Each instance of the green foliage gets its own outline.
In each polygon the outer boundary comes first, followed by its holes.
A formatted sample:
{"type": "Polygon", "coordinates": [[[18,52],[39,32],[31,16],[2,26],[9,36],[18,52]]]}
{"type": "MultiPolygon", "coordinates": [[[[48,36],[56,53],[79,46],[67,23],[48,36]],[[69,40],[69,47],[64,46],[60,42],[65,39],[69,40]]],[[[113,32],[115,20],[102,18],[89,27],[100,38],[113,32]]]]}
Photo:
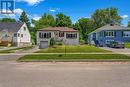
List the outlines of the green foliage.
{"type": "Polygon", "coordinates": [[[46,14],[46,12],[38,21],[34,20],[32,20],[32,22],[35,26],[37,29],[42,29],[43,28],[53,26],[51,27],[55,26],[55,21],[54,17],[50,14],[46,14]]]}
{"type": "Polygon", "coordinates": [[[58,13],[56,16],[56,26],[59,27],[71,27],[72,26],[72,22],[69,16],[67,16],[62,13],[58,13]]]}
{"type": "Polygon", "coordinates": [[[130,27],[130,20],[128,23],[128,27],[130,27]]]}
{"type": "Polygon", "coordinates": [[[84,45],[86,42],[85,41],[81,39],[80,42],[81,45],[84,45]]]}
{"type": "Polygon", "coordinates": [[[113,21],[119,24],[120,24],[122,19],[119,15],[118,13],[118,9],[114,8],[107,8],[105,9],[98,9],[93,13],[91,17],[94,25],[95,30],[96,29],[105,25],[112,22],[113,21]]]}
{"type": "Polygon", "coordinates": [[[19,20],[22,22],[25,22],[26,23],[28,28],[30,29],[30,24],[29,19],[25,11],[24,10],[20,16],[19,20]]]}
{"type": "Polygon", "coordinates": [[[114,61],[112,62],[116,61],[114,62],[125,61],[130,61],[130,57],[125,55],[119,54],[68,54],[64,55],[58,54],[55,54],[51,55],[28,55],[24,56],[17,60],[19,61],[23,61],[28,62],[26,61],[30,62],[39,61],[39,62],[44,61],[50,62],[54,61],[61,62],[66,62],[64,61],[69,62],[82,62],[87,61],[85,62],[90,61],[98,61],[96,62],[101,61],[114,61]]]}
{"type": "Polygon", "coordinates": [[[125,46],[126,48],[130,48],[130,42],[125,42],[125,46]]]}
{"type": "Polygon", "coordinates": [[[92,19],[86,18],[82,18],[78,20],[75,24],[74,26],[73,24],[73,28],[77,30],[80,30],[80,41],[85,40],[83,41],[87,41],[88,36],[88,32],[89,34],[92,30],[93,32],[93,24],[91,20],[92,19]]]}
{"type": "Polygon", "coordinates": [[[6,22],[4,23],[12,22],[16,22],[16,20],[11,18],[2,18],[1,20],[0,18],[0,22],[6,22]]]}
{"type": "Polygon", "coordinates": [[[56,42],[56,45],[62,46],[63,44],[63,42],[59,41],[61,42],[56,42]]]}
{"type": "Polygon", "coordinates": [[[55,38],[51,38],[50,42],[50,46],[54,46],[56,43],[54,39],[55,38]]]}

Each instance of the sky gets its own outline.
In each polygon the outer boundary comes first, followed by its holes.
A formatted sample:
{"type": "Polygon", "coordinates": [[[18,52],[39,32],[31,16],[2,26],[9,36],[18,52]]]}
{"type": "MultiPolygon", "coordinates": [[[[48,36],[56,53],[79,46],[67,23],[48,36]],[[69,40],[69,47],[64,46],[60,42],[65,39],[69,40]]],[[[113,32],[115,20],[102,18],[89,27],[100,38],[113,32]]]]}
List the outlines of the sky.
{"type": "MultiPolygon", "coordinates": [[[[57,14],[57,13],[61,12],[71,17],[71,18],[73,22],[73,23],[77,21],[78,19],[83,17],[90,18],[94,11],[97,9],[112,7],[118,8],[119,14],[123,19],[123,20],[122,24],[126,26],[128,22],[128,21],[130,18],[130,0],[15,0],[16,4],[15,2],[15,15],[9,14],[11,15],[7,15],[5,16],[13,17],[17,19],[23,10],[27,13],[29,18],[32,19],[38,20],[41,16],[42,15],[45,13],[49,13],[53,15],[57,14]]],[[[4,16],[0,14],[0,17],[2,17],[4,16]]]]}

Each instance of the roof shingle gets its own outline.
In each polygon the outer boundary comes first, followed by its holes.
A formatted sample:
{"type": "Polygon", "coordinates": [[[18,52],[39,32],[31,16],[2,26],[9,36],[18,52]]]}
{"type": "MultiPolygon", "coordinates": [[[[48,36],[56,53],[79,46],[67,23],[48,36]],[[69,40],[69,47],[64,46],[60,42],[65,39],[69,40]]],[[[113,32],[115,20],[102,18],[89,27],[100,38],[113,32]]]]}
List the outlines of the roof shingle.
{"type": "Polygon", "coordinates": [[[24,23],[22,22],[14,22],[6,23],[0,22],[0,31],[4,30],[5,29],[9,31],[7,32],[18,32],[18,31],[22,26],[24,23]]]}
{"type": "Polygon", "coordinates": [[[78,30],[75,30],[71,28],[65,27],[50,27],[46,28],[37,30],[40,31],[57,31],[70,32],[78,32],[78,30]]]}
{"type": "Polygon", "coordinates": [[[122,26],[116,24],[112,25],[110,24],[108,24],[104,26],[100,28],[99,28],[92,32],[91,33],[99,32],[103,30],[130,30],[130,28],[122,26]]]}

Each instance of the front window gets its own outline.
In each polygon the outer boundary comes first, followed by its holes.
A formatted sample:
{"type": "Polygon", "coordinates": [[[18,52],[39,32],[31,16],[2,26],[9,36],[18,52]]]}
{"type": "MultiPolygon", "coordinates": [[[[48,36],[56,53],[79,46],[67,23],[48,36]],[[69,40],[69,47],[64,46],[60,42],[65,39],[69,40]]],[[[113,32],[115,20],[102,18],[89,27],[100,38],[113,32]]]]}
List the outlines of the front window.
{"type": "Polygon", "coordinates": [[[23,34],[21,34],[21,37],[23,37],[23,34]]]}
{"type": "Polygon", "coordinates": [[[26,27],[24,27],[24,31],[26,31],[26,27]]]}
{"type": "Polygon", "coordinates": [[[130,37],[130,31],[123,31],[123,37],[130,37]]]}
{"type": "Polygon", "coordinates": [[[39,38],[51,38],[51,33],[39,33],[39,38]]]}
{"type": "Polygon", "coordinates": [[[17,34],[15,32],[14,37],[17,37],[17,34]]]}
{"type": "Polygon", "coordinates": [[[115,32],[113,31],[106,31],[105,34],[106,37],[114,37],[115,36],[115,32]]]}
{"type": "Polygon", "coordinates": [[[66,34],[66,38],[69,39],[76,39],[77,38],[77,34],[66,34]]]}
{"type": "Polygon", "coordinates": [[[64,32],[60,32],[59,35],[59,37],[64,37],[64,32]]]}
{"type": "Polygon", "coordinates": [[[42,38],[42,33],[39,33],[39,38],[42,38]]]}
{"type": "Polygon", "coordinates": [[[20,34],[18,32],[18,37],[20,37],[20,34]]]}

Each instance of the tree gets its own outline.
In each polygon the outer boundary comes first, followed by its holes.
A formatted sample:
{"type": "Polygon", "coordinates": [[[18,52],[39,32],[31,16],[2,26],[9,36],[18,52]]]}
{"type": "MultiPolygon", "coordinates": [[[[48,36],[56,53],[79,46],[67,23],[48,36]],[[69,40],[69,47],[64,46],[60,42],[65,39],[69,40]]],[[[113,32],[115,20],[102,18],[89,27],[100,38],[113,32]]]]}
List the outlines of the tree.
{"type": "Polygon", "coordinates": [[[118,13],[118,9],[114,8],[108,8],[104,9],[98,9],[92,14],[91,18],[93,22],[95,29],[96,29],[107,24],[112,22],[113,21],[119,24],[121,24],[121,22],[122,18],[120,17],[118,13]]]}
{"type": "Polygon", "coordinates": [[[1,20],[0,18],[0,22],[7,22],[5,23],[12,22],[16,22],[16,20],[11,18],[2,18],[1,20]]]}
{"type": "Polygon", "coordinates": [[[69,16],[67,16],[62,13],[58,13],[57,15],[56,13],[56,26],[59,27],[71,27],[72,26],[72,22],[69,16]]]}
{"type": "Polygon", "coordinates": [[[34,20],[32,20],[32,22],[35,26],[35,28],[39,29],[51,26],[53,26],[51,27],[55,26],[55,20],[53,16],[51,14],[47,14],[45,13],[38,21],[34,20]]]}
{"type": "Polygon", "coordinates": [[[88,41],[87,40],[88,36],[88,32],[89,34],[92,30],[93,32],[93,27],[91,19],[87,18],[82,18],[78,20],[73,26],[73,28],[79,30],[80,32],[80,40],[88,41]]]}
{"type": "Polygon", "coordinates": [[[128,23],[128,27],[130,27],[130,20],[128,23]]]}
{"type": "Polygon", "coordinates": [[[25,11],[24,10],[20,16],[19,20],[22,22],[25,22],[26,23],[28,28],[30,29],[30,24],[29,19],[25,11]]]}

